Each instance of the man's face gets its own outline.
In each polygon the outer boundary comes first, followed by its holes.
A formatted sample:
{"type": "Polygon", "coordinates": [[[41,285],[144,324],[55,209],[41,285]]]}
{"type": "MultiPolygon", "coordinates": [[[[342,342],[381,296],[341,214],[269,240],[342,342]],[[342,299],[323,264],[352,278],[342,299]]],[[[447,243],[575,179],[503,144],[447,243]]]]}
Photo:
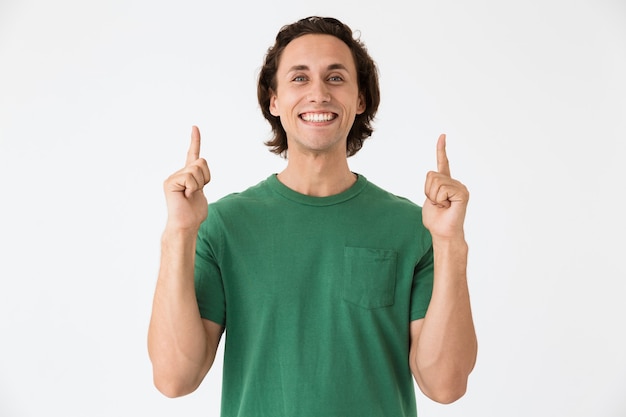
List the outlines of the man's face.
{"type": "Polygon", "coordinates": [[[359,94],[356,67],[349,47],[341,40],[331,35],[309,34],[296,38],[287,45],[282,54],[276,76],[276,90],[270,98],[270,111],[272,115],[280,117],[281,123],[287,134],[289,152],[317,153],[332,152],[341,152],[345,155],[347,137],[357,114],[361,114],[365,109],[363,97],[359,94]]]}

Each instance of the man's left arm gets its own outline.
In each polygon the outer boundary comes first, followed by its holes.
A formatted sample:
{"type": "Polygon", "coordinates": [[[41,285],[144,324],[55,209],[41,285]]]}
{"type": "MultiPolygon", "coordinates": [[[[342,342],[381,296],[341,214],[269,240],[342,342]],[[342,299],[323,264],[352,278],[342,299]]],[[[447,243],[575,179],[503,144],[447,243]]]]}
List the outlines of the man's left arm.
{"type": "Polygon", "coordinates": [[[434,277],[432,297],[425,318],[413,321],[410,328],[411,341],[409,361],[412,372],[417,383],[424,394],[435,401],[442,403],[451,403],[463,396],[466,390],[468,377],[474,366],[477,354],[477,341],[472,317],[466,272],[467,266],[468,246],[465,240],[463,226],[469,194],[465,186],[451,177],[445,146],[445,135],[440,135],[437,146],[437,172],[428,172],[425,188],[426,200],[423,207],[423,223],[432,236],[434,259],[434,277]]]}

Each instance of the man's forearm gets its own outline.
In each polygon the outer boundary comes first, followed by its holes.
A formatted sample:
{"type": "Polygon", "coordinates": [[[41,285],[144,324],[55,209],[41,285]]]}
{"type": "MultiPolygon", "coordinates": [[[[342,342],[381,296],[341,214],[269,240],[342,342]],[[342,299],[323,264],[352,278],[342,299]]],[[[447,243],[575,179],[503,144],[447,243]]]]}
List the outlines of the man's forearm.
{"type": "MultiPolygon", "coordinates": [[[[209,341],[201,319],[195,295],[194,281],[195,233],[167,231],[163,234],[160,268],[153,304],[153,308],[148,337],[148,348],[153,367],[155,384],[165,395],[172,396],[184,395],[195,389],[214,360],[214,350],[208,349],[209,341]]],[[[214,342],[216,346],[219,340],[214,342]]]]}
{"type": "Polygon", "coordinates": [[[430,392],[439,402],[452,402],[464,394],[468,377],[474,366],[477,352],[477,344],[471,309],[466,275],[468,247],[463,239],[456,240],[433,240],[435,277],[431,301],[425,318],[421,324],[418,340],[412,342],[411,367],[420,386],[426,393],[430,392]]]}

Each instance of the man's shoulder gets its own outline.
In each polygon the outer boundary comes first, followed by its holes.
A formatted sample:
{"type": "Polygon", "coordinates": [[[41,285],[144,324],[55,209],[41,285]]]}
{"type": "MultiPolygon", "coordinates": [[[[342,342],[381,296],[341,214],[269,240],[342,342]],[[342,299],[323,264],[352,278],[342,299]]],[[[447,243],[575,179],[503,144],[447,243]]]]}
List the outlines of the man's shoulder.
{"type": "Polygon", "coordinates": [[[379,204],[388,205],[400,209],[411,211],[420,212],[421,214],[422,207],[409,198],[407,197],[390,191],[377,185],[368,180],[368,184],[365,190],[365,197],[374,202],[378,202],[379,204]]]}
{"type": "Polygon", "coordinates": [[[241,191],[233,192],[226,195],[209,204],[211,208],[218,209],[227,209],[243,205],[249,204],[255,201],[266,201],[271,195],[271,190],[268,183],[270,179],[265,179],[241,191]]]}

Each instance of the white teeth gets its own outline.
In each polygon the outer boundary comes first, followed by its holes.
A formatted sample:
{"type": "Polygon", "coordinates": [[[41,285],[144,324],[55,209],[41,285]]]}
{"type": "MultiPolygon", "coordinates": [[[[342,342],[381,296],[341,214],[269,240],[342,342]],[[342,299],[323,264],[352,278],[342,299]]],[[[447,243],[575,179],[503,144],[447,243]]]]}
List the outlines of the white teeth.
{"type": "Polygon", "coordinates": [[[332,120],[334,117],[332,113],[326,113],[322,114],[316,113],[307,113],[302,115],[302,119],[306,121],[313,122],[324,122],[332,120]]]}

